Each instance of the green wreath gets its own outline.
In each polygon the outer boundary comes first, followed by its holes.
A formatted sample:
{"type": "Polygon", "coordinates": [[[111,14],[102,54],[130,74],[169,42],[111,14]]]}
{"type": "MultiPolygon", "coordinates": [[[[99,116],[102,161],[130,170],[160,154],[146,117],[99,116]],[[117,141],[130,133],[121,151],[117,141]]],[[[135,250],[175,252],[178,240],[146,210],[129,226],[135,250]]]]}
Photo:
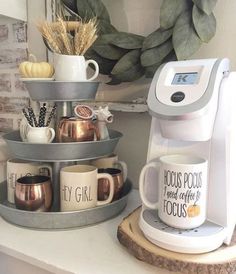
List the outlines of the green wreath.
{"type": "Polygon", "coordinates": [[[152,77],[159,66],[163,63],[173,60],[182,60],[187,59],[192,55],[200,48],[201,44],[209,42],[215,34],[216,28],[216,20],[212,11],[216,4],[217,0],[163,0],[160,12],[160,27],[155,31],[146,37],[130,33],[118,31],[111,23],[110,17],[108,12],[101,0],[60,0],[66,10],[69,11],[71,21],[78,15],[84,20],[90,19],[97,16],[98,21],[99,37],[90,49],[86,52],[86,58],[91,58],[97,61],[99,65],[101,74],[109,75],[111,78],[110,84],[118,84],[122,82],[130,82],[138,79],[145,75],[147,77],[152,77]]]}

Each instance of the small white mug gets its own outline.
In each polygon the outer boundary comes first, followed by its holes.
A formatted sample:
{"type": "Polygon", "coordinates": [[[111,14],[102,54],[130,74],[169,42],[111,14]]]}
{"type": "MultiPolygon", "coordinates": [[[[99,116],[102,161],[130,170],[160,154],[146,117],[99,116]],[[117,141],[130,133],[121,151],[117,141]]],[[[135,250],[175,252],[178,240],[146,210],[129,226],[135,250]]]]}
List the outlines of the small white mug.
{"type": "Polygon", "coordinates": [[[52,169],[50,165],[49,164],[33,162],[20,159],[9,159],[7,162],[7,198],[10,203],[14,203],[15,201],[14,197],[15,185],[16,181],[21,177],[31,175],[40,175],[51,176],[52,178],[52,169]]]}
{"type": "Polygon", "coordinates": [[[55,80],[60,81],[71,81],[75,82],[82,81],[91,81],[98,77],[99,71],[99,67],[96,61],[94,60],[85,60],[84,56],[74,55],[68,55],[58,54],[54,53],[54,59],[55,75],[54,73],[55,80]],[[95,71],[93,76],[88,79],[87,76],[87,69],[89,65],[89,64],[93,64],[95,68],[95,71]]]}
{"type": "MultiPolygon", "coordinates": [[[[151,209],[158,209],[158,216],[163,222],[172,227],[183,229],[189,229],[197,227],[204,223],[206,216],[207,190],[207,174],[208,164],[207,160],[199,157],[188,155],[167,155],[159,158],[159,160],[155,162],[151,162],[144,166],[140,174],[139,183],[139,189],[142,202],[147,207],[151,209]],[[146,196],[146,189],[150,186],[151,182],[145,179],[146,172],[153,167],[158,174],[156,182],[158,191],[157,196],[157,202],[150,202],[146,196]]],[[[154,176],[152,176],[153,181],[154,176]]]]}
{"type": "Polygon", "coordinates": [[[117,168],[121,170],[123,175],[123,178],[124,182],[126,181],[127,177],[128,170],[127,168],[127,164],[123,161],[118,160],[118,156],[116,154],[112,154],[109,156],[100,158],[92,160],[91,159],[91,164],[95,166],[100,169],[113,168],[117,168]]]}
{"type": "Polygon", "coordinates": [[[72,166],[66,166],[60,170],[60,193],[61,201],[60,203],[61,211],[74,211],[78,210],[91,208],[111,203],[112,199],[113,199],[115,186],[114,185],[114,181],[111,175],[107,173],[102,173],[98,174],[98,171],[96,167],[89,165],[74,165],[72,166]],[[102,178],[108,179],[110,188],[110,192],[106,200],[102,201],[98,201],[98,179],[102,178]]]}
{"type": "Polygon", "coordinates": [[[23,141],[31,143],[51,143],[55,137],[55,131],[53,128],[49,127],[33,127],[29,125],[28,124],[24,131],[25,132],[21,131],[21,137],[23,141]]]}

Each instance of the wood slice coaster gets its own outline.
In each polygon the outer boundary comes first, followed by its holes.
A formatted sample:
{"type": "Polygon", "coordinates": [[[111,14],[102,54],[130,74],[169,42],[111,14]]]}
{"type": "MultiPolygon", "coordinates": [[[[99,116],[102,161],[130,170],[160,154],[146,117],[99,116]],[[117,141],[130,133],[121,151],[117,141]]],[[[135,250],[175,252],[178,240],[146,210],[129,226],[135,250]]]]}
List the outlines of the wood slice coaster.
{"type": "Polygon", "coordinates": [[[236,272],[236,230],[233,234],[231,245],[227,246],[223,244],[221,247],[214,251],[208,253],[198,254],[188,254],[178,253],[166,250],[155,245],[147,240],[139,227],[138,222],[141,211],[141,207],[139,207],[126,217],[118,227],[117,236],[121,244],[125,246],[131,254],[140,260],[148,263],[152,265],[172,271],[179,272],[183,274],[231,274],[236,272]]]}

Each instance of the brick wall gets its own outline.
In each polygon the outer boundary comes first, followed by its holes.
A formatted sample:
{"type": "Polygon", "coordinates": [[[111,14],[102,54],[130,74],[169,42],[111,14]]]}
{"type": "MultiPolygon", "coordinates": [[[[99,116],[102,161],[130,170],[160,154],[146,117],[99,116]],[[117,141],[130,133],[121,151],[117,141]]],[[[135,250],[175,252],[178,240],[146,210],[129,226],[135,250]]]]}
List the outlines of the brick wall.
{"type": "Polygon", "coordinates": [[[18,71],[18,67],[21,62],[27,60],[27,24],[23,22],[12,19],[5,17],[0,17],[0,132],[6,132],[17,129],[19,124],[19,120],[21,117],[21,112],[22,108],[29,105],[29,98],[28,93],[23,84],[20,80],[20,76],[18,71]]]}
{"type": "Polygon", "coordinates": [[[27,26],[26,23],[5,17],[0,17],[0,182],[6,179],[6,160],[11,156],[8,148],[5,142],[1,137],[4,132],[8,132],[17,129],[19,125],[19,121],[22,117],[21,110],[24,107],[29,105],[29,97],[23,83],[18,79],[20,78],[18,68],[19,63],[27,59],[27,34],[26,30],[27,26]]]}

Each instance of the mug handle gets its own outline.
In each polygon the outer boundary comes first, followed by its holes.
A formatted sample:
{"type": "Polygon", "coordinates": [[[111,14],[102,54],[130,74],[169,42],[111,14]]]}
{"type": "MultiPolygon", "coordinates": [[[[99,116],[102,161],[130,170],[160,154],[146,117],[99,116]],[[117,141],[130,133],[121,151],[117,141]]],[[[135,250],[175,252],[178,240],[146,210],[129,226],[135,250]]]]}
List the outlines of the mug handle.
{"type": "Polygon", "coordinates": [[[55,136],[55,130],[54,129],[49,127],[48,129],[51,135],[50,139],[48,141],[50,144],[52,142],[55,136]]]}
{"type": "Polygon", "coordinates": [[[144,166],[142,170],[141,171],[139,179],[139,190],[141,199],[145,206],[146,206],[151,209],[158,209],[159,207],[159,202],[153,203],[149,201],[148,200],[145,195],[144,187],[145,185],[145,177],[146,171],[150,168],[154,168],[159,172],[161,164],[160,163],[152,162],[144,166]]]}
{"type": "Polygon", "coordinates": [[[104,173],[100,173],[98,174],[97,175],[97,180],[103,178],[104,178],[108,179],[110,187],[110,190],[109,195],[107,199],[103,201],[97,201],[97,206],[103,205],[107,204],[111,202],[114,196],[115,187],[113,178],[110,174],[104,173]]]}
{"type": "Polygon", "coordinates": [[[117,161],[119,162],[115,163],[114,167],[118,166],[118,169],[120,166],[123,174],[123,178],[124,182],[126,181],[128,172],[127,164],[123,161],[117,161]]]}
{"type": "Polygon", "coordinates": [[[89,63],[93,64],[95,68],[95,72],[93,76],[91,78],[87,79],[87,81],[91,81],[95,79],[95,77],[96,79],[99,73],[99,67],[96,61],[94,60],[90,60],[92,59],[88,60],[85,62],[86,66],[86,70],[87,68],[89,64],[89,63]]]}
{"type": "Polygon", "coordinates": [[[52,181],[52,167],[49,165],[40,165],[38,168],[40,172],[40,169],[47,169],[47,170],[49,174],[48,176],[51,178],[52,181]]]}

